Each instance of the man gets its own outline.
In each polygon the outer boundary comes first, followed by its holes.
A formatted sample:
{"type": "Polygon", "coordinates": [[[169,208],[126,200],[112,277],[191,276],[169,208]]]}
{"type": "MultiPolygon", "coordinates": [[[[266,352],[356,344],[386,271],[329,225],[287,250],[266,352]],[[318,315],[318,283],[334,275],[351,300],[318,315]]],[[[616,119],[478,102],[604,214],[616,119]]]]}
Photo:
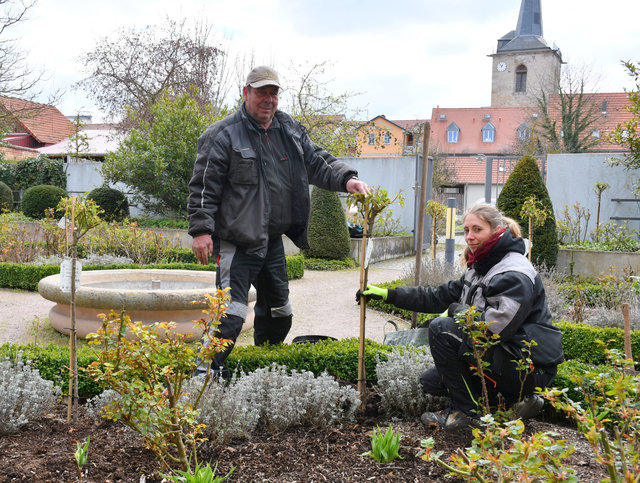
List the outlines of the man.
{"type": "MultiPolygon", "coordinates": [[[[290,116],[277,109],[279,92],[281,87],[277,71],[261,65],[250,72],[243,90],[244,103],[237,112],[209,127],[200,137],[188,201],[189,233],[193,238],[192,250],[200,263],[207,264],[209,256],[215,255],[217,262],[217,283],[221,288],[230,287],[231,300],[217,336],[236,341],[248,312],[248,295],[251,284],[255,286],[257,294],[254,323],[254,343],[258,345],[283,342],[293,324],[282,234],[286,234],[299,248],[308,247],[307,228],[310,202],[309,183],[327,190],[368,193],[369,187],[357,178],[357,172],[314,144],[309,138],[304,127],[290,116]]],[[[231,348],[217,355],[211,368],[226,377],[222,366],[231,348]]],[[[201,364],[196,372],[205,373],[207,368],[201,364]]]]}

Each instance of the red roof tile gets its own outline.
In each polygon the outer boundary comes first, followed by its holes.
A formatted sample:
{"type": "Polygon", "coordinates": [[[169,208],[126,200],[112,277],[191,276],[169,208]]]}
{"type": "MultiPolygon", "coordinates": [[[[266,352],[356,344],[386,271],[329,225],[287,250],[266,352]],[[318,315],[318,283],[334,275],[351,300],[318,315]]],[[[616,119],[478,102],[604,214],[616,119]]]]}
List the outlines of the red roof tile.
{"type": "MultiPolygon", "coordinates": [[[[585,94],[586,101],[592,104],[598,113],[598,118],[591,127],[592,131],[599,130],[599,141],[597,145],[588,150],[590,152],[615,152],[626,151],[627,149],[617,144],[613,144],[609,141],[608,136],[618,125],[631,119],[633,115],[627,108],[630,104],[628,98],[628,93],[624,92],[617,93],[589,93],[585,94]]],[[[560,117],[560,99],[559,95],[551,95],[549,101],[549,111],[551,119],[560,117]]]]}
{"type": "Polygon", "coordinates": [[[37,141],[46,145],[56,143],[67,137],[72,133],[74,128],[72,124],[56,107],[15,98],[4,97],[0,97],[0,107],[12,115],[17,123],[37,141]]]}
{"type": "Polygon", "coordinates": [[[498,155],[512,153],[517,134],[517,128],[526,121],[531,124],[532,112],[525,108],[518,107],[508,108],[437,108],[432,109],[431,128],[431,134],[429,142],[431,151],[447,154],[472,155],[480,153],[498,155]],[[482,129],[489,121],[496,129],[494,142],[488,143],[482,141],[482,129]],[[460,130],[458,143],[447,143],[447,129],[454,121],[460,130]]]}

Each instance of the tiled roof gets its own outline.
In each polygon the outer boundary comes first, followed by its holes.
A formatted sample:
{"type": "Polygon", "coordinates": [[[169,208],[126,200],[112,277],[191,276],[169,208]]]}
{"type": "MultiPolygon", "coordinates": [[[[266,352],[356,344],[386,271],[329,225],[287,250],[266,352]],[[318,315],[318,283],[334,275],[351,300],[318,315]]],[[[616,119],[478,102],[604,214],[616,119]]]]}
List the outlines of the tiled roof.
{"type": "MultiPolygon", "coordinates": [[[[120,142],[121,137],[115,129],[83,129],[82,133],[88,137],[89,147],[83,154],[92,157],[104,157],[109,153],[116,150],[120,142]]],[[[58,156],[65,155],[72,151],[71,142],[67,137],[58,143],[38,149],[40,153],[50,156],[58,156]]]]}
{"type": "MultiPolygon", "coordinates": [[[[628,94],[624,92],[617,93],[589,93],[585,94],[585,101],[593,106],[598,111],[598,118],[591,127],[591,130],[599,130],[600,139],[597,145],[591,148],[588,152],[613,152],[626,151],[626,148],[611,143],[608,139],[608,135],[615,129],[617,125],[630,120],[634,115],[625,107],[629,106],[628,94]]],[[[560,99],[559,95],[552,95],[549,99],[549,111],[551,119],[560,117],[560,99]]]]}
{"type": "Polygon", "coordinates": [[[423,124],[427,121],[429,120],[426,119],[414,119],[410,120],[392,120],[390,121],[408,131],[412,131],[418,126],[423,124]]]}
{"type": "MultiPolygon", "coordinates": [[[[484,184],[486,176],[486,158],[479,161],[475,156],[464,156],[460,157],[450,157],[446,159],[450,167],[454,169],[455,173],[454,179],[456,183],[467,184],[484,184]]],[[[492,165],[492,180],[493,184],[503,184],[508,178],[520,158],[519,156],[511,159],[499,158],[494,159],[492,165]]],[[[538,165],[541,170],[541,163],[539,160],[538,165]]]]}
{"type": "Polygon", "coordinates": [[[13,115],[16,122],[39,143],[48,144],[56,143],[70,135],[73,131],[73,125],[58,109],[53,106],[46,105],[15,98],[5,97],[0,97],[0,106],[7,112],[13,115]]]}
{"type": "MultiPolygon", "coordinates": [[[[89,147],[83,154],[90,157],[104,157],[110,152],[115,151],[119,144],[121,137],[115,129],[83,129],[82,132],[87,136],[89,147]]],[[[51,156],[59,156],[68,154],[72,149],[70,140],[66,138],[58,143],[40,148],[37,151],[43,154],[51,156]]]]}
{"type": "Polygon", "coordinates": [[[431,134],[429,142],[430,150],[444,154],[473,155],[480,153],[497,155],[506,154],[513,152],[518,127],[523,123],[532,121],[532,114],[529,110],[520,107],[504,108],[443,108],[437,107],[432,110],[431,127],[431,134]],[[496,129],[494,142],[488,143],[482,141],[482,129],[489,121],[496,129]],[[447,127],[454,122],[460,130],[458,143],[447,143],[447,127]]]}

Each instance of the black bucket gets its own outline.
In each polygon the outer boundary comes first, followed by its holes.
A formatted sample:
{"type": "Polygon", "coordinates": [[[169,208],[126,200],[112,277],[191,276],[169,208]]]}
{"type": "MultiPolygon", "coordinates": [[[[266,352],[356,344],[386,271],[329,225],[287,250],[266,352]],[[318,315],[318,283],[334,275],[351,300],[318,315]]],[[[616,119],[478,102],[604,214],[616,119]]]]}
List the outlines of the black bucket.
{"type": "Polygon", "coordinates": [[[315,343],[321,341],[328,340],[332,340],[336,341],[337,339],[329,336],[321,335],[305,335],[303,336],[297,336],[292,340],[292,344],[311,343],[315,343]]]}

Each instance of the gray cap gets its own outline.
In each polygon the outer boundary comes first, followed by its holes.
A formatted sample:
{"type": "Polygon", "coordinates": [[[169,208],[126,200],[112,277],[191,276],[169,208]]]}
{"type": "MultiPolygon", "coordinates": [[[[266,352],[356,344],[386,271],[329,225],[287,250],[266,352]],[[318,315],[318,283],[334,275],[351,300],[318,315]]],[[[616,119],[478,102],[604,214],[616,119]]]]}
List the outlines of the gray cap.
{"type": "Polygon", "coordinates": [[[263,86],[272,85],[276,86],[280,88],[281,87],[278,75],[276,71],[270,67],[266,66],[258,66],[253,69],[248,75],[246,85],[250,86],[253,88],[258,88],[263,86]]]}

